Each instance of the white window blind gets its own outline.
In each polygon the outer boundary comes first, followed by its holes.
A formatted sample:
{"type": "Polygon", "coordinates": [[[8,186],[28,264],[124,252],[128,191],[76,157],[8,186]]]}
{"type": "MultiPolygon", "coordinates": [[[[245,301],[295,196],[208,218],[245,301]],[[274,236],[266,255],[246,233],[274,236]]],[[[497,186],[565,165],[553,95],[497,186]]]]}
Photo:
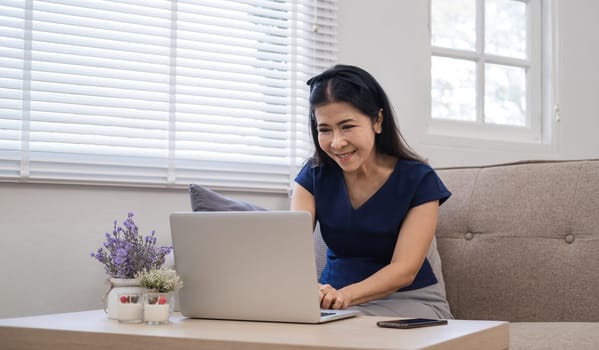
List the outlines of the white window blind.
{"type": "Polygon", "coordinates": [[[287,189],[299,166],[312,152],[308,126],[307,79],[333,64],[336,59],[336,0],[284,1],[262,0],[233,1],[101,0],[0,0],[0,180],[181,186],[194,182],[213,187],[280,191],[287,189]]]}

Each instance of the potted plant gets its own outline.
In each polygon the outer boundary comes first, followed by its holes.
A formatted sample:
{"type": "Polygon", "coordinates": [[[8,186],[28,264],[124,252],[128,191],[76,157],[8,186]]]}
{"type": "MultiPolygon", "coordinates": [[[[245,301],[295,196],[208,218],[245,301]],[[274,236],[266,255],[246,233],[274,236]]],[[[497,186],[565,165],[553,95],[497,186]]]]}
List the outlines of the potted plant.
{"type": "Polygon", "coordinates": [[[94,259],[103,264],[107,275],[110,288],[105,298],[105,309],[110,319],[119,319],[118,313],[119,295],[126,293],[136,294],[143,292],[136,275],[140,272],[161,267],[165,261],[165,256],[172,251],[172,246],[156,247],[157,240],[154,230],[145,237],[139,234],[139,229],[133,219],[134,214],[130,212],[123,224],[119,226],[117,220],[114,221],[112,234],[106,231],[104,245],[91,255],[94,259]]]}
{"type": "Polygon", "coordinates": [[[145,288],[144,297],[144,321],[148,324],[162,324],[167,323],[175,305],[174,292],[183,286],[183,281],[175,270],[164,268],[153,268],[147,271],[141,271],[137,276],[139,279],[141,287],[145,288]]]}

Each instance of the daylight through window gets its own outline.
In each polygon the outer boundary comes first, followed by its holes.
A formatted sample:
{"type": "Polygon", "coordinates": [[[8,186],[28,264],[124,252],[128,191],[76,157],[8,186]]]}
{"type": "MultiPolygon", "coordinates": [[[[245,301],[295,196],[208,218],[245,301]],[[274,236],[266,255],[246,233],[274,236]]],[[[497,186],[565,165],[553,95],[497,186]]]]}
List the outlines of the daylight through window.
{"type": "Polygon", "coordinates": [[[543,46],[549,37],[544,1],[538,0],[451,0],[432,0],[430,5],[432,54],[431,61],[431,122],[440,130],[459,130],[457,136],[486,137],[508,140],[542,142],[543,114],[546,107],[544,97],[543,74],[550,74],[549,70],[543,59],[543,46]]]}
{"type": "Polygon", "coordinates": [[[244,1],[184,0],[175,1],[157,0],[86,0],[71,2],[56,0],[0,0],[0,70],[3,78],[0,82],[0,180],[81,183],[137,184],[159,186],[183,186],[194,181],[212,187],[285,191],[304,159],[311,154],[307,123],[307,78],[336,62],[336,0],[252,0],[244,1]]]}

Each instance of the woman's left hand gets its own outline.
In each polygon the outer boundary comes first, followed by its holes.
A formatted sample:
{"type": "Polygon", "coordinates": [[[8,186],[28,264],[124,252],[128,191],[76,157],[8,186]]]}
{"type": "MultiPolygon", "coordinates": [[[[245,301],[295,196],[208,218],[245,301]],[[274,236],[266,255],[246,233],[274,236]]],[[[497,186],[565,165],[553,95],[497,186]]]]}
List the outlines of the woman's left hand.
{"type": "Polygon", "coordinates": [[[335,288],[328,284],[320,285],[319,292],[320,304],[321,308],[326,309],[345,309],[350,306],[350,299],[345,293],[340,290],[335,289],[335,288]]]}

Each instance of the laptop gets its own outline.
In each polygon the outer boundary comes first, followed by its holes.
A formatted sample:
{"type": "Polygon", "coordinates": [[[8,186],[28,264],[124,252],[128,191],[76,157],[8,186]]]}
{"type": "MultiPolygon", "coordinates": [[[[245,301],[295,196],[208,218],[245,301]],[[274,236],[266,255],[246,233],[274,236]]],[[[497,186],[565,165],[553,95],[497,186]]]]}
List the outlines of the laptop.
{"type": "Polygon", "coordinates": [[[170,214],[170,220],[175,266],[184,283],[179,292],[179,308],[184,317],[194,318],[304,323],[320,323],[358,315],[358,310],[320,310],[313,240],[312,219],[308,212],[280,211],[224,211],[220,212],[180,212],[170,214]]]}

